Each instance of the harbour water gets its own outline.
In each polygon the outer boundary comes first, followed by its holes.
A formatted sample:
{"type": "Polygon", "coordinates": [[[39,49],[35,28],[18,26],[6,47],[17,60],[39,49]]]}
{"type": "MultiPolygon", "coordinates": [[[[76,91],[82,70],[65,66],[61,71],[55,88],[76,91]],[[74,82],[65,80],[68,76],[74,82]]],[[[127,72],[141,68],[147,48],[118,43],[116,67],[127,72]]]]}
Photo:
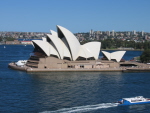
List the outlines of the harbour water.
{"type": "MultiPolygon", "coordinates": [[[[138,96],[150,97],[150,72],[133,73],[111,72],[52,72],[28,73],[20,71],[12,70],[7,67],[9,62],[20,60],[25,60],[29,58],[29,54],[32,52],[33,48],[31,45],[24,46],[22,45],[5,45],[5,49],[3,45],[0,45],[0,113],[25,113],[29,112],[34,113],[145,113],[150,111],[150,104],[137,105],[127,106],[122,106],[118,107],[114,102],[121,98],[124,98],[138,96]]],[[[129,60],[136,56],[141,55],[142,51],[127,51],[124,57],[125,60],[129,60]]]]}

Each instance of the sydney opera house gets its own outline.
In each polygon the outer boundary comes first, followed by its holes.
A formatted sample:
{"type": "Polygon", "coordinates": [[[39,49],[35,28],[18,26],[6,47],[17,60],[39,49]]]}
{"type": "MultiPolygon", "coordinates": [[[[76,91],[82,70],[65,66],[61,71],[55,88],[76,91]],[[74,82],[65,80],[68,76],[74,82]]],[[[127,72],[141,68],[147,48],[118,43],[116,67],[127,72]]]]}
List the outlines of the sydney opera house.
{"type": "MultiPolygon", "coordinates": [[[[126,51],[119,51],[111,53],[104,51],[102,51],[105,60],[100,60],[99,57],[101,46],[101,42],[97,42],[95,41],[86,43],[82,45],[80,43],[73,33],[71,32],[67,29],[61,26],[58,26],[57,24],[57,32],[50,30],[51,32],[51,34],[47,34],[47,36],[42,38],[42,40],[32,40],[32,43],[34,47],[34,51],[30,55],[30,57],[25,64],[26,69],[97,69],[104,68],[119,67],[120,64],[117,62],[120,62],[122,58],[126,51]]],[[[17,67],[18,66],[21,65],[16,63],[17,67]]]]}
{"type": "Polygon", "coordinates": [[[33,40],[34,51],[27,63],[26,65],[30,67],[41,68],[82,68],[87,66],[89,68],[93,66],[94,66],[95,63],[99,56],[101,45],[101,43],[99,42],[90,42],[83,45],[80,45],[78,39],[74,36],[75,35],[65,28],[57,25],[57,32],[51,30],[51,34],[47,34],[47,37],[43,38],[43,40],[33,40]]]}

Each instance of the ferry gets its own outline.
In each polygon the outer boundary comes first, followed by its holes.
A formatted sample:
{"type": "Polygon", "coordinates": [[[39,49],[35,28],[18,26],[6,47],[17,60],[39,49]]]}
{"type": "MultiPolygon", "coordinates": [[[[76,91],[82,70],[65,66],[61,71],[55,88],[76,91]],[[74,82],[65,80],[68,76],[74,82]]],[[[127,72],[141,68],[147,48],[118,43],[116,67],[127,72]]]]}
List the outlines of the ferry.
{"type": "Polygon", "coordinates": [[[145,98],[142,96],[138,96],[130,98],[125,98],[121,99],[115,103],[118,103],[118,106],[126,105],[130,105],[141,104],[145,104],[150,103],[150,98],[145,98]]]}

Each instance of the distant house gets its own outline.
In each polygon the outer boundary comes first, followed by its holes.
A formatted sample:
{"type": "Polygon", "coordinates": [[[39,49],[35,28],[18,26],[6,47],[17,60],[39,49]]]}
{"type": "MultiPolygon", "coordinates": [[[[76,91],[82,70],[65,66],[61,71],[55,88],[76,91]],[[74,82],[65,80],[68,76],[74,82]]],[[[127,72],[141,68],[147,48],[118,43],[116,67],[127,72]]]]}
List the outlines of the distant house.
{"type": "Polygon", "coordinates": [[[21,44],[32,44],[32,41],[21,41],[21,44]]]}
{"type": "Polygon", "coordinates": [[[6,41],[5,44],[21,44],[20,41],[16,40],[12,41],[6,41]]]}

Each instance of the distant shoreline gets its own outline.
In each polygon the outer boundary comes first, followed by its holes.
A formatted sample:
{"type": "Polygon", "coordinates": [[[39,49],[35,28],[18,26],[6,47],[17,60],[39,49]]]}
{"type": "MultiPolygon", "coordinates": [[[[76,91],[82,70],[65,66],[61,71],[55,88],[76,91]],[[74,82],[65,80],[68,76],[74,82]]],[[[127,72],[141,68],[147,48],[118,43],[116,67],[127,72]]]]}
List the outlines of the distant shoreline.
{"type": "MultiPolygon", "coordinates": [[[[100,49],[103,50],[114,50],[118,51],[119,50],[132,51],[144,51],[144,49],[120,49],[114,48],[116,49],[100,49]]],[[[18,45],[33,45],[31,44],[1,44],[0,42],[0,45],[15,45],[13,46],[18,45]]]]}
{"type": "Polygon", "coordinates": [[[116,51],[120,50],[131,51],[144,51],[144,49],[133,49],[135,50],[127,49],[100,49],[103,50],[118,50],[116,51]]]}

